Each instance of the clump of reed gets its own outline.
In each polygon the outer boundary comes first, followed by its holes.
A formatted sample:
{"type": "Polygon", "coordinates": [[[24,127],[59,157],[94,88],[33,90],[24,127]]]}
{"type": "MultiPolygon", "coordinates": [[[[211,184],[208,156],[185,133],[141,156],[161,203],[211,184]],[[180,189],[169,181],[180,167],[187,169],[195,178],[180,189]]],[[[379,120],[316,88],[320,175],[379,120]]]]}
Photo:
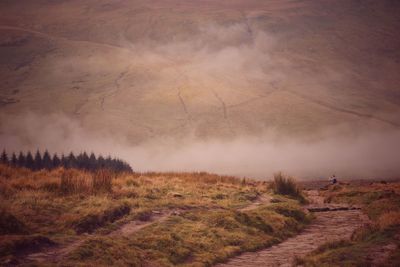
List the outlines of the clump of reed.
{"type": "Polygon", "coordinates": [[[75,170],[66,170],[62,173],[61,177],[60,188],[60,192],[65,195],[80,194],[87,194],[112,193],[112,181],[115,176],[113,172],[106,169],[102,169],[93,173],[78,172],[75,170]]]}
{"type": "Polygon", "coordinates": [[[279,194],[283,195],[290,196],[301,201],[301,202],[305,202],[306,200],[303,194],[302,190],[293,177],[287,176],[286,176],[280,172],[274,175],[274,180],[272,184],[271,183],[271,187],[275,194],[279,194]]]}

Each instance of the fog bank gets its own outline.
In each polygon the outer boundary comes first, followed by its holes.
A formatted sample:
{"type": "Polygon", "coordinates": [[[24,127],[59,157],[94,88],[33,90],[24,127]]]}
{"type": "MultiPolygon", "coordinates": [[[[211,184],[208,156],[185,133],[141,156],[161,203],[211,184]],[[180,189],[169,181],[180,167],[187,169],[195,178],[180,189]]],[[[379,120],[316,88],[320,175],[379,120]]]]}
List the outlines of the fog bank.
{"type": "Polygon", "coordinates": [[[51,152],[64,153],[85,151],[99,154],[116,156],[129,162],[136,171],[203,171],[242,176],[249,176],[264,179],[271,178],[274,172],[281,171],[302,178],[319,178],[326,177],[334,173],[339,177],[356,178],[387,178],[400,176],[400,131],[380,132],[369,132],[356,137],[342,136],[326,136],[314,141],[303,141],[292,139],[279,139],[272,133],[256,137],[239,137],[232,140],[199,140],[189,136],[182,140],[178,140],[160,137],[139,145],[132,145],[122,136],[112,135],[106,132],[92,132],[84,129],[76,120],[61,114],[55,114],[43,116],[30,114],[11,117],[2,116],[2,122],[0,128],[0,146],[10,151],[47,149],[51,152]]]}

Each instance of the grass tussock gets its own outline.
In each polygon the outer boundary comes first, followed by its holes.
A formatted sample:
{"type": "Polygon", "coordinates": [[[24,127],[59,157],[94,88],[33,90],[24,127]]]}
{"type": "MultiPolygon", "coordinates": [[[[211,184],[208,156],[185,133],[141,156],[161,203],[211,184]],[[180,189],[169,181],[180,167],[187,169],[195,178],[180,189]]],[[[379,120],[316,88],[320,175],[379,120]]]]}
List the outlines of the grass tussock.
{"type": "Polygon", "coordinates": [[[383,213],[377,220],[377,225],[378,225],[380,229],[387,229],[391,227],[400,227],[400,211],[390,211],[386,213],[383,213]]]}
{"type": "MultiPolygon", "coordinates": [[[[370,217],[371,223],[365,225],[356,230],[349,241],[344,240],[325,244],[305,257],[297,259],[297,264],[304,266],[371,266],[371,261],[370,254],[376,252],[383,257],[382,248],[393,246],[400,247],[400,241],[398,237],[400,234],[400,183],[373,183],[373,184],[362,186],[343,186],[339,189],[335,188],[331,188],[323,194],[328,202],[357,204],[362,206],[363,211],[370,217]]],[[[397,249],[387,251],[385,256],[380,261],[379,265],[386,266],[400,266],[400,256],[397,249]]]]}
{"type": "Polygon", "coordinates": [[[289,196],[299,200],[304,203],[306,200],[302,192],[302,190],[296,181],[293,177],[286,176],[280,172],[274,175],[274,180],[271,186],[271,187],[276,195],[277,194],[289,196]]]}
{"type": "Polygon", "coordinates": [[[93,173],[82,172],[72,169],[67,169],[62,172],[61,178],[60,189],[61,193],[65,195],[80,194],[88,194],[111,193],[112,191],[112,181],[115,176],[115,174],[108,170],[104,169],[97,171],[93,173]]]}

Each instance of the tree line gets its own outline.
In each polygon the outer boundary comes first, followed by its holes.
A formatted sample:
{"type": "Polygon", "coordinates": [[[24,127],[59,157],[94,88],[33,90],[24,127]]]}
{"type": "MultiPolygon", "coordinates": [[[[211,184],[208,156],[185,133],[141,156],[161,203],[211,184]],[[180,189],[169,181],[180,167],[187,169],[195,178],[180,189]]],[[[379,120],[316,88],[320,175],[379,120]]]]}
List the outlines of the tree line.
{"type": "Polygon", "coordinates": [[[44,169],[49,170],[54,169],[59,167],[80,169],[90,171],[95,171],[101,169],[108,169],[117,172],[131,172],[133,171],[130,165],[121,159],[99,156],[97,157],[93,152],[89,155],[85,152],[75,155],[71,151],[66,157],[63,153],[60,157],[56,154],[51,155],[47,150],[42,154],[38,149],[34,155],[29,150],[27,153],[19,152],[19,154],[12,153],[10,157],[4,149],[0,157],[0,163],[17,167],[24,167],[33,170],[40,170],[44,169]]]}

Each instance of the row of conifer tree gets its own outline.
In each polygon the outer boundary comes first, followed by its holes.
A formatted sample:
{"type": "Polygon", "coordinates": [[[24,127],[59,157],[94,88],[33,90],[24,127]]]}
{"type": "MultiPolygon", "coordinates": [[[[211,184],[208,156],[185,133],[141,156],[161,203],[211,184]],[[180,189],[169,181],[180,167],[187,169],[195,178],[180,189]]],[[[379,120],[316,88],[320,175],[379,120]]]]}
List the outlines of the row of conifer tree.
{"type": "Polygon", "coordinates": [[[97,157],[92,152],[89,156],[85,151],[77,155],[72,152],[65,156],[63,153],[60,157],[56,154],[51,155],[47,150],[42,154],[38,149],[34,156],[29,150],[26,154],[21,152],[17,155],[13,152],[10,157],[4,149],[0,157],[0,163],[18,167],[24,167],[33,170],[38,170],[45,169],[49,170],[60,167],[80,169],[90,171],[95,171],[101,169],[108,169],[117,172],[131,172],[133,171],[130,165],[124,161],[116,158],[112,158],[109,156],[105,158],[101,155],[97,157]]]}

